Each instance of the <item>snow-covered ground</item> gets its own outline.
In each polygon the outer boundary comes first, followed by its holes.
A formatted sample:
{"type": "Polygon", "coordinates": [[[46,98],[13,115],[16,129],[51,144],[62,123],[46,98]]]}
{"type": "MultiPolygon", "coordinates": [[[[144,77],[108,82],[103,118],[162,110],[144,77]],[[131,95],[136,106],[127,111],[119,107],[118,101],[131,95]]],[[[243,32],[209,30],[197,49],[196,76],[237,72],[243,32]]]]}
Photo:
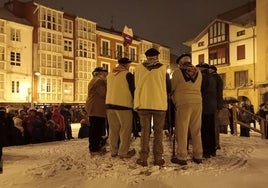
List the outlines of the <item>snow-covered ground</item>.
{"type": "MultiPolygon", "coordinates": [[[[222,188],[235,188],[239,187],[248,188],[266,188],[268,185],[268,139],[261,139],[259,134],[251,132],[250,138],[221,134],[221,145],[222,149],[217,151],[217,156],[206,160],[201,164],[195,164],[189,160],[187,169],[183,169],[177,165],[170,162],[172,150],[172,146],[168,137],[164,137],[164,147],[165,151],[164,156],[166,163],[164,167],[153,166],[152,161],[152,155],[149,159],[149,167],[144,167],[138,166],[135,162],[138,157],[138,153],[132,159],[126,159],[112,158],[109,152],[102,156],[91,156],[88,151],[88,139],[76,139],[80,124],[73,124],[73,134],[75,139],[68,141],[55,142],[39,144],[20,146],[4,147],[4,172],[0,176],[0,188],[41,188],[53,187],[62,188],[107,188],[111,187],[122,188],[185,188],[204,188],[222,188]]],[[[132,145],[138,152],[140,139],[132,140],[132,145]]],[[[190,150],[189,156],[192,154],[190,150]]],[[[109,145],[106,149],[109,150],[109,145]]]]}

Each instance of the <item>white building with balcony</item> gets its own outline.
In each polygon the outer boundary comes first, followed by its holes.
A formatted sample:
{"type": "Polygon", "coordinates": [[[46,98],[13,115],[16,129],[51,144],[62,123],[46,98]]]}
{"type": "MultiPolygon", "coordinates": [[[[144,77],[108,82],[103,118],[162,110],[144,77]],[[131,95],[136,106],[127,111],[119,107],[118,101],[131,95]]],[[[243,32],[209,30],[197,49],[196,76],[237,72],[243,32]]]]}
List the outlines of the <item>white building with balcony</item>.
{"type": "Polygon", "coordinates": [[[0,15],[0,103],[10,103],[14,102],[21,103],[30,103],[32,100],[32,52],[33,48],[32,44],[33,40],[32,38],[33,28],[25,19],[20,19],[16,17],[6,10],[4,9],[0,9],[1,14],[0,15]]]}

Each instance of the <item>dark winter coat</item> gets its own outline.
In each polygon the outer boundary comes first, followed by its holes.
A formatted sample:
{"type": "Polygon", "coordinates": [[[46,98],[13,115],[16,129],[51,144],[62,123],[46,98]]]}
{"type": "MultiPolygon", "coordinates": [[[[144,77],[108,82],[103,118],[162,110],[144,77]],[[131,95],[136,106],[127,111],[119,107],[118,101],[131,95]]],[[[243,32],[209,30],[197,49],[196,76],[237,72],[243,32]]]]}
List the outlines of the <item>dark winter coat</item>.
{"type": "Polygon", "coordinates": [[[88,116],[102,117],[106,117],[106,110],[105,99],[106,95],[107,85],[106,79],[101,76],[95,76],[90,82],[88,85],[88,94],[85,106],[86,111],[88,116]]]}
{"type": "Polygon", "coordinates": [[[210,73],[206,70],[202,72],[202,74],[203,78],[201,87],[202,99],[203,109],[202,113],[205,114],[213,114],[216,112],[217,108],[217,88],[216,81],[210,73]]]}
{"type": "Polygon", "coordinates": [[[216,73],[212,73],[212,77],[215,79],[216,83],[216,91],[217,105],[217,109],[219,110],[223,108],[223,83],[222,79],[219,75],[219,74],[215,72],[216,73]]]}

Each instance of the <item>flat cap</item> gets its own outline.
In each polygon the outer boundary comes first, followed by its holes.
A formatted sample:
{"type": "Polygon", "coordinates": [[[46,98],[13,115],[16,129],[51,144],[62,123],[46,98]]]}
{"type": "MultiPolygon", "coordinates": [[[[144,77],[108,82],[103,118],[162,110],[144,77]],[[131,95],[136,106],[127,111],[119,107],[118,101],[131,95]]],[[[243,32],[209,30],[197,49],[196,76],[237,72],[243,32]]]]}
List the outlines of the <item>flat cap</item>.
{"type": "Polygon", "coordinates": [[[119,65],[120,64],[127,64],[132,62],[132,61],[125,57],[121,58],[118,60],[119,65]]]}
{"type": "Polygon", "coordinates": [[[217,67],[214,65],[210,65],[209,68],[215,71],[217,71],[217,67]]]}
{"type": "Polygon", "coordinates": [[[177,58],[176,63],[179,64],[180,60],[185,57],[187,57],[191,58],[191,55],[189,54],[183,54],[181,55],[177,58]]]}
{"type": "Polygon", "coordinates": [[[145,53],[146,56],[150,57],[151,56],[155,56],[160,54],[161,53],[157,50],[153,48],[149,48],[151,49],[148,49],[145,53]]]}
{"type": "Polygon", "coordinates": [[[199,63],[201,64],[197,64],[196,67],[203,68],[209,68],[209,64],[205,63],[199,63]]]}
{"type": "Polygon", "coordinates": [[[108,72],[108,70],[103,67],[96,67],[93,72],[93,73],[98,72],[108,72]]]}

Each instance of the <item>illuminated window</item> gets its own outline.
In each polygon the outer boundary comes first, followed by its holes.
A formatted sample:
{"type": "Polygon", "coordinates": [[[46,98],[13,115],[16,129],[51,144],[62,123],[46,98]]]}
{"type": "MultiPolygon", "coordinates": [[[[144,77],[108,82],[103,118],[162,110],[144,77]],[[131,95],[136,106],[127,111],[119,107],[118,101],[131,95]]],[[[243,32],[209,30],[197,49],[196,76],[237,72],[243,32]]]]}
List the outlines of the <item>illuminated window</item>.
{"type": "Polygon", "coordinates": [[[53,30],[62,32],[62,26],[63,14],[52,10],[51,9],[47,9],[43,7],[41,7],[40,10],[40,26],[44,28],[53,30]]]}
{"type": "Polygon", "coordinates": [[[11,38],[11,41],[17,41],[17,42],[21,41],[21,36],[20,32],[21,34],[20,30],[12,28],[11,29],[11,36],[10,34],[11,38]]]}
{"type": "Polygon", "coordinates": [[[137,61],[137,52],[135,51],[137,51],[135,47],[129,47],[129,59],[132,61],[137,61]]]}
{"type": "Polygon", "coordinates": [[[116,59],[119,59],[123,57],[123,49],[124,49],[122,44],[116,44],[116,57],[115,55],[116,59]]]}
{"type": "Polygon", "coordinates": [[[74,41],[65,39],[64,42],[64,51],[72,52],[73,50],[73,42],[74,41]]]}
{"type": "Polygon", "coordinates": [[[213,65],[217,65],[226,64],[229,62],[229,57],[228,55],[229,49],[227,45],[219,45],[221,46],[217,46],[209,49],[209,64],[213,65]]]}
{"type": "Polygon", "coordinates": [[[61,91],[62,87],[62,83],[61,79],[53,78],[41,78],[40,81],[40,92],[38,93],[39,99],[40,100],[53,101],[57,101],[62,100],[62,95],[61,91]]]}
{"type": "Polygon", "coordinates": [[[1,20],[0,21],[0,33],[5,33],[5,22],[1,20]]]}
{"type": "Polygon", "coordinates": [[[79,19],[76,21],[77,25],[77,29],[78,29],[77,33],[79,38],[90,40],[92,41],[96,41],[96,23],[95,23],[88,21],[79,19]]]}
{"type": "Polygon", "coordinates": [[[21,64],[21,54],[17,52],[11,52],[10,55],[10,64],[13,66],[20,66],[21,64]]]}
{"type": "Polygon", "coordinates": [[[223,42],[228,40],[229,38],[229,32],[228,30],[229,28],[227,24],[221,22],[217,22],[213,24],[209,29],[209,42],[210,46],[212,44],[223,42]]]}
{"type": "Polygon", "coordinates": [[[110,56],[110,42],[106,40],[102,40],[101,43],[101,55],[104,56],[110,56]]]}
{"type": "Polygon", "coordinates": [[[64,63],[64,72],[68,73],[72,73],[73,71],[72,72],[73,68],[73,64],[72,61],[68,60],[65,60],[64,63]]]}
{"type": "Polygon", "coordinates": [[[109,71],[110,64],[108,63],[103,63],[102,61],[101,65],[102,67],[109,71]]]}
{"type": "Polygon", "coordinates": [[[235,73],[235,87],[239,87],[247,83],[248,81],[248,71],[238,71],[236,72],[235,73]]]}
{"type": "Polygon", "coordinates": [[[3,99],[4,97],[4,95],[5,91],[4,93],[5,87],[4,88],[5,84],[5,75],[0,73],[0,98],[3,99]]]}
{"type": "Polygon", "coordinates": [[[64,20],[64,32],[68,34],[71,34],[72,36],[73,32],[73,21],[65,19],[64,20]]]}
{"type": "Polygon", "coordinates": [[[19,81],[12,81],[12,85],[11,92],[14,93],[19,93],[19,81]]]}

